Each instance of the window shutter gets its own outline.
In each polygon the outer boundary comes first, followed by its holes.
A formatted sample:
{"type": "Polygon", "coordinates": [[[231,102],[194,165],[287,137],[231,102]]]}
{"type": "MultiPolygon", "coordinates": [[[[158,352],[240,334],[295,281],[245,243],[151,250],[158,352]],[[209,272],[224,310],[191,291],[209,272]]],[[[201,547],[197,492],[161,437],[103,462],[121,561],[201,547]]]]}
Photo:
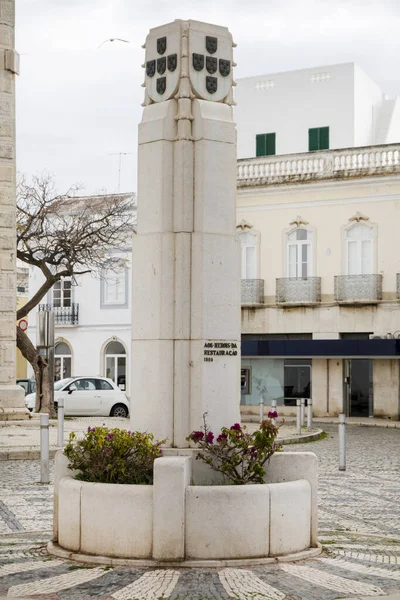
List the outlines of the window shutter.
{"type": "Polygon", "coordinates": [[[315,151],[320,149],[319,146],[319,128],[312,128],[310,129],[309,130],[309,151],[315,151]]]}
{"type": "Polygon", "coordinates": [[[276,135],[275,133],[271,133],[266,135],[266,154],[269,155],[275,155],[276,153],[276,135]]]}
{"type": "Polygon", "coordinates": [[[259,134],[257,135],[256,136],[256,155],[257,157],[261,156],[265,156],[267,153],[267,140],[266,142],[267,135],[265,134],[259,134]]]}
{"type": "Polygon", "coordinates": [[[329,149],[329,127],[321,127],[319,131],[319,148],[320,150],[329,149]]]}

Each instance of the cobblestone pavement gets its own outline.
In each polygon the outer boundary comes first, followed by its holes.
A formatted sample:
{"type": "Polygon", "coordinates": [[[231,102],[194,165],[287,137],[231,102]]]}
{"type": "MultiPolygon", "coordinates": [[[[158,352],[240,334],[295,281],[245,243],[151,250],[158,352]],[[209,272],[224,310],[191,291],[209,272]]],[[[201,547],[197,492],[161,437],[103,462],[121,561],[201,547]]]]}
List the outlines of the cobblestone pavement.
{"type": "Polygon", "coordinates": [[[192,569],[155,569],[90,567],[49,556],[45,550],[51,527],[51,486],[37,484],[39,476],[38,461],[5,461],[0,463],[0,535],[0,585],[0,596],[49,600],[86,600],[93,599],[112,600],[155,600],[162,598],[181,600],[214,600],[225,599],[248,600],[335,600],[339,598],[369,598],[397,593],[400,599],[400,504],[399,500],[400,464],[400,430],[348,426],[347,433],[347,472],[338,472],[336,426],[326,426],[327,438],[317,442],[286,447],[285,451],[314,451],[319,458],[319,500],[320,540],[324,548],[322,557],[294,563],[280,563],[250,568],[192,569]]]}

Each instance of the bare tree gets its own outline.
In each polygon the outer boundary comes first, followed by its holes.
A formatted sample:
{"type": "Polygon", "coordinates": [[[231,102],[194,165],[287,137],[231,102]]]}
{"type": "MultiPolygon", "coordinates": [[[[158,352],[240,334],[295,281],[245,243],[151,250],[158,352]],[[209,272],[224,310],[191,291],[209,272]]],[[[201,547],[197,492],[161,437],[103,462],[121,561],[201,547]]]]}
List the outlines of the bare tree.
{"type": "MultiPolygon", "coordinates": [[[[78,188],[72,188],[64,195],[57,194],[52,176],[44,174],[33,177],[31,183],[21,176],[17,186],[17,257],[26,264],[38,268],[45,278],[41,286],[22,308],[17,311],[17,320],[21,319],[36,307],[56,282],[66,277],[74,278],[80,275],[91,273],[100,274],[104,267],[110,268],[110,260],[114,269],[120,268],[130,244],[131,236],[135,229],[134,194],[105,195],[80,197],[75,195],[78,188]],[[112,259],[113,254],[120,257],[112,259]]],[[[50,390],[53,383],[49,377],[49,371],[47,362],[23,331],[17,327],[17,345],[23,355],[32,366],[36,381],[36,404],[37,410],[54,414],[54,406],[50,406],[50,390]]]]}

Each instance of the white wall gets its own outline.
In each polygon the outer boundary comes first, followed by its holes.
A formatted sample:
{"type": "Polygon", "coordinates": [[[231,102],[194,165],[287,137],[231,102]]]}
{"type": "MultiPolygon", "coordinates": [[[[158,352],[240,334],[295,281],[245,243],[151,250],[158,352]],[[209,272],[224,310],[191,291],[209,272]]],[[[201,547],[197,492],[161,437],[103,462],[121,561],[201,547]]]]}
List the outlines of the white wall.
{"type": "Polygon", "coordinates": [[[308,128],[330,126],[330,148],[350,147],[354,145],[354,63],[343,64],[246,78],[238,80],[235,99],[237,104],[235,112],[238,134],[238,158],[246,158],[255,156],[255,144],[256,134],[276,132],[276,154],[308,152],[308,128]],[[272,82],[273,87],[258,91],[255,86],[261,82],[272,82]]]}
{"type": "MultiPolygon", "coordinates": [[[[380,107],[382,106],[383,95],[382,91],[378,86],[356,63],[354,66],[354,146],[365,146],[377,143],[376,138],[376,122],[380,107]]],[[[381,143],[388,143],[385,139],[381,143]]]]}

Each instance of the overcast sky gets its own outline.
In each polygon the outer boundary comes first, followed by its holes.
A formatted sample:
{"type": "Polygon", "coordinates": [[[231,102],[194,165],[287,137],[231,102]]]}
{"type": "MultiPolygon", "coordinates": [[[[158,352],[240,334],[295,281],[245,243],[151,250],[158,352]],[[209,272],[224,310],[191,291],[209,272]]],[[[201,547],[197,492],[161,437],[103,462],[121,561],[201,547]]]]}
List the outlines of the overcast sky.
{"type": "Polygon", "coordinates": [[[197,0],[16,0],[16,47],[21,55],[21,73],[17,83],[17,167],[20,172],[31,174],[46,170],[54,174],[59,191],[63,192],[72,184],[81,183],[86,194],[102,191],[117,192],[119,152],[132,153],[122,157],[121,191],[136,191],[137,127],[141,114],[144,51],[141,47],[150,28],[177,19],[195,19],[228,26],[238,46],[235,51],[236,78],[316,66],[355,61],[391,95],[400,94],[400,0],[197,0]],[[98,48],[103,41],[112,37],[126,38],[130,43],[107,43],[98,48]]]}

